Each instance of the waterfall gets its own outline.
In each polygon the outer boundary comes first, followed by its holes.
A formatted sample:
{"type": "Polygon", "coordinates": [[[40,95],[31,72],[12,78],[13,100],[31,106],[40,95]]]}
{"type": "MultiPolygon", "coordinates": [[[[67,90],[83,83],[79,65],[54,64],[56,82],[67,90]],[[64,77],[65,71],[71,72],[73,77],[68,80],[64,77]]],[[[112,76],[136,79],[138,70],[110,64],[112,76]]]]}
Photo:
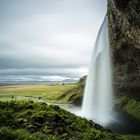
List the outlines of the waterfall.
{"type": "Polygon", "coordinates": [[[103,125],[109,122],[112,115],[113,101],[113,97],[112,80],[112,76],[110,52],[109,42],[108,33],[108,19],[106,15],[98,33],[97,37],[93,51],[91,63],[89,70],[87,79],[86,84],[83,101],[82,106],[82,115],[88,119],[94,120],[96,122],[103,125]]]}

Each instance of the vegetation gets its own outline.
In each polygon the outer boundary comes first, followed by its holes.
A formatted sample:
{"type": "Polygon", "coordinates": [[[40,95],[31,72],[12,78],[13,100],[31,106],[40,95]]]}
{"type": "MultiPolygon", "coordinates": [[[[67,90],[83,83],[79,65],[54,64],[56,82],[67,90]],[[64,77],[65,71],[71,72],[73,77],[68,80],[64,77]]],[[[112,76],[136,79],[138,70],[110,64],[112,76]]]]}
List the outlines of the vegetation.
{"type": "Polygon", "coordinates": [[[119,96],[116,100],[116,106],[122,110],[126,112],[132,116],[133,116],[138,120],[140,121],[140,101],[126,96],[119,96]]]}
{"type": "MultiPolygon", "coordinates": [[[[31,101],[16,101],[12,100],[14,101],[0,102],[0,136],[1,140],[17,140],[15,139],[22,140],[24,139],[29,140],[69,140],[67,139],[76,140],[116,140],[127,139],[128,137],[124,135],[121,135],[115,134],[111,132],[92,122],[80,117],[78,117],[63,109],[58,106],[48,105],[44,103],[35,102],[31,101]]],[[[138,140],[140,137],[131,136],[134,140],[136,139],[138,140]]]]}
{"type": "Polygon", "coordinates": [[[41,84],[37,85],[14,85],[4,86],[0,86],[0,100],[5,100],[9,99],[8,100],[12,97],[21,96],[27,96],[42,98],[45,100],[53,102],[58,102],[65,103],[67,102],[67,98],[65,98],[61,100],[57,100],[57,98],[63,94],[64,92],[73,88],[77,85],[73,84],[69,84],[57,85],[46,85],[41,84]]]}
{"type": "Polygon", "coordinates": [[[98,137],[103,136],[108,139],[110,137],[115,137],[115,135],[108,133],[99,126],[90,122],[89,122],[85,119],[81,119],[80,117],[76,117],[76,116],[62,109],[57,106],[47,106],[45,103],[23,102],[10,101],[12,102],[0,102],[0,126],[2,127],[0,132],[1,138],[3,135],[3,138],[8,137],[18,138],[19,137],[20,139],[24,136],[25,138],[29,136],[34,138],[36,136],[36,132],[38,132],[42,138],[43,137],[48,134],[50,138],[67,139],[67,138],[80,139],[90,139],[90,138],[95,135],[98,139],[98,137]],[[98,129],[91,127],[95,125],[98,129]],[[19,134],[24,133],[21,135],[19,134]],[[101,129],[100,131],[98,130],[101,129]]]}
{"type": "MultiPolygon", "coordinates": [[[[112,132],[104,129],[100,126],[96,124],[91,121],[87,121],[86,119],[78,117],[62,109],[58,106],[49,105],[49,106],[45,103],[34,102],[32,98],[27,101],[22,98],[19,100],[15,99],[16,96],[28,96],[40,98],[47,101],[58,103],[73,103],[79,105],[82,99],[84,89],[86,77],[82,77],[77,84],[57,85],[22,85],[4,86],[0,86],[0,139],[3,140],[16,140],[14,139],[21,140],[25,139],[28,140],[60,140],[64,139],[78,140],[82,139],[83,140],[113,140],[111,139],[120,140],[139,140],[140,136],[126,135],[112,133],[112,132]]],[[[123,96],[117,96],[116,101],[116,106],[126,112],[133,116],[140,121],[140,112],[139,114],[140,106],[140,102],[134,98],[128,97],[127,94],[123,96]]]]}
{"type": "MultiPolygon", "coordinates": [[[[80,80],[77,84],[73,84],[55,85],[18,85],[4,86],[0,86],[0,100],[2,101],[12,99],[11,97],[22,96],[26,96],[37,97],[42,99],[46,101],[58,103],[73,103],[76,105],[80,105],[82,100],[84,89],[86,76],[80,79],[80,80]]],[[[140,107],[140,101],[135,98],[128,96],[126,95],[128,94],[124,94],[120,96],[118,96],[117,95],[116,100],[115,102],[117,107],[126,112],[140,121],[140,111],[139,113],[140,107]]],[[[21,99],[23,100],[22,97],[21,99]]]]}
{"type": "Polygon", "coordinates": [[[83,96],[85,84],[86,76],[85,76],[81,78],[80,79],[79,81],[76,85],[76,86],[71,89],[65,91],[62,95],[58,97],[58,100],[67,100],[67,101],[79,106],[80,104],[81,106],[81,103],[83,96]]]}
{"type": "Polygon", "coordinates": [[[0,127],[0,132],[1,140],[16,140],[14,139],[18,140],[16,139],[21,140],[60,140],[59,138],[55,136],[51,136],[37,132],[33,133],[31,133],[23,129],[15,129],[17,130],[12,129],[9,127],[2,127],[1,129],[0,127]]]}

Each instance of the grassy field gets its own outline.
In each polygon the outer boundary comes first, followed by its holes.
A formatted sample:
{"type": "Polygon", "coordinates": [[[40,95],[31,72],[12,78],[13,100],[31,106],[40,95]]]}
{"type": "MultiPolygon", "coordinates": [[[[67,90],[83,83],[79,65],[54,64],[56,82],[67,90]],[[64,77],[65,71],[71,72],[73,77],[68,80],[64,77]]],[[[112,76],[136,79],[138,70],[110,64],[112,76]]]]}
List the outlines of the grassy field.
{"type": "Polygon", "coordinates": [[[22,96],[30,96],[43,98],[45,100],[52,102],[57,102],[66,103],[67,101],[67,99],[66,98],[59,100],[56,99],[59,98],[62,94],[68,90],[69,90],[75,87],[77,85],[75,84],[56,85],[50,85],[41,84],[37,85],[14,85],[0,86],[0,100],[5,100],[13,98],[11,97],[22,96]]]}

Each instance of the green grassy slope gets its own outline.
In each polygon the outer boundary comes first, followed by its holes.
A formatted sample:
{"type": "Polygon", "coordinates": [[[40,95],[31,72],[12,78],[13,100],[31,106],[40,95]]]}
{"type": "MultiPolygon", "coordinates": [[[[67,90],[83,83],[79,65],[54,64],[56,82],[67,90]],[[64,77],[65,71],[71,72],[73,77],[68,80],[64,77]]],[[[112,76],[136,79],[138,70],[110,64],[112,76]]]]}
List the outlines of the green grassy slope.
{"type": "Polygon", "coordinates": [[[136,140],[138,140],[140,137],[136,136],[128,136],[111,133],[111,132],[104,129],[91,121],[87,121],[86,119],[78,117],[62,109],[57,106],[49,105],[51,106],[49,106],[44,103],[37,103],[30,101],[31,102],[19,101],[11,101],[9,102],[0,102],[0,136],[1,140],[24,140],[22,139],[31,140],[84,140],[122,140],[127,140],[130,138],[136,140]]]}
{"type": "Polygon", "coordinates": [[[138,120],[140,121],[140,101],[126,96],[118,96],[120,97],[116,98],[116,107],[121,109],[122,110],[126,112],[137,119],[138,120]]]}
{"type": "MultiPolygon", "coordinates": [[[[46,85],[41,84],[37,85],[18,85],[4,86],[0,86],[0,100],[5,100],[15,96],[25,96],[40,97],[44,99],[45,100],[55,102],[59,101],[57,99],[57,98],[62,95],[65,91],[69,90],[75,87],[75,84],[58,85],[46,85]]],[[[61,100],[61,102],[67,102],[67,100],[61,100]]]]}
{"type": "Polygon", "coordinates": [[[62,95],[57,98],[59,100],[67,100],[67,101],[76,105],[81,105],[81,103],[83,96],[85,84],[86,76],[85,76],[81,78],[80,78],[79,82],[75,85],[76,86],[70,89],[71,90],[66,90],[62,95]]]}

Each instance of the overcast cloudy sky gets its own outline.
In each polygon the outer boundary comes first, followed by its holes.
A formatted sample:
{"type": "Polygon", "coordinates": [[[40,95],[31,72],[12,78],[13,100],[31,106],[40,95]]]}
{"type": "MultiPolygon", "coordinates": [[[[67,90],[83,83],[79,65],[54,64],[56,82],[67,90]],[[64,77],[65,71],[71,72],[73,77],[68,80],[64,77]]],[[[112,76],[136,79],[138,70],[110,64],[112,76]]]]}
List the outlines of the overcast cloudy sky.
{"type": "Polygon", "coordinates": [[[95,39],[100,26],[106,13],[106,0],[0,0],[0,81],[4,81],[9,79],[24,80],[38,79],[47,80],[45,79],[54,80],[62,80],[66,78],[78,78],[86,74],[88,69],[89,64],[95,39]]]}

